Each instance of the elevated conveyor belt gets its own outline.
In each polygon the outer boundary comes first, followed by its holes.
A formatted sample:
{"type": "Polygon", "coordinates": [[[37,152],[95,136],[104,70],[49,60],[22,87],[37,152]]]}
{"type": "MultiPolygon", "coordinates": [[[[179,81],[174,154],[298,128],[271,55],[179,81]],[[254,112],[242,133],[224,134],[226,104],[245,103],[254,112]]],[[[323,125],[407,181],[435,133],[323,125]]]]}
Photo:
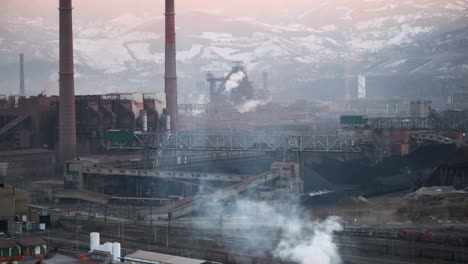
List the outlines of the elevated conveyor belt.
{"type": "Polygon", "coordinates": [[[19,116],[1,128],[0,129],[0,138],[1,138],[9,134],[9,132],[10,132],[20,125],[29,118],[29,115],[21,115],[19,116]]]}
{"type": "MultiPolygon", "coordinates": [[[[228,151],[271,152],[283,151],[302,152],[331,152],[348,153],[359,152],[362,150],[354,144],[354,139],[346,135],[335,134],[325,135],[299,135],[289,134],[243,133],[212,134],[210,133],[168,133],[164,134],[148,132],[134,132],[132,140],[122,141],[111,141],[112,145],[109,149],[146,149],[169,150],[200,151],[228,151]]],[[[112,131],[108,131],[108,138],[112,137],[112,131]]]]}
{"type": "Polygon", "coordinates": [[[210,202],[227,199],[227,198],[235,196],[245,191],[263,184],[278,178],[280,174],[278,170],[271,170],[262,174],[249,178],[249,179],[234,185],[218,191],[210,195],[202,196],[197,196],[187,197],[183,199],[163,207],[157,209],[151,217],[162,218],[167,218],[170,211],[172,218],[179,218],[189,214],[205,205],[210,202]]]}

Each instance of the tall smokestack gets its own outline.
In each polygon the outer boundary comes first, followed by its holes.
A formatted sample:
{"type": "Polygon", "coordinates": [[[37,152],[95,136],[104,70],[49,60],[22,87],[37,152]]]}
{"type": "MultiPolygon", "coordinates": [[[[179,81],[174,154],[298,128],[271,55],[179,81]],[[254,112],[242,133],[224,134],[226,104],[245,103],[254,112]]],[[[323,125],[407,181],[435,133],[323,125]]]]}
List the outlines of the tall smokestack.
{"type": "Polygon", "coordinates": [[[25,87],[24,70],[24,56],[21,52],[20,57],[20,88],[19,95],[21,96],[25,96],[25,87]]]}
{"type": "Polygon", "coordinates": [[[72,0],[59,0],[59,6],[60,20],[59,24],[60,30],[59,36],[60,48],[59,77],[59,156],[59,164],[76,157],[76,132],[75,109],[74,86],[74,72],[73,49],[72,9],[72,0]]]}
{"type": "Polygon", "coordinates": [[[178,121],[177,88],[176,60],[176,45],[175,22],[175,7],[174,0],[166,0],[165,2],[166,8],[165,13],[166,21],[166,25],[165,60],[165,88],[167,108],[168,112],[170,116],[171,124],[171,129],[174,133],[178,131],[178,121]]]}

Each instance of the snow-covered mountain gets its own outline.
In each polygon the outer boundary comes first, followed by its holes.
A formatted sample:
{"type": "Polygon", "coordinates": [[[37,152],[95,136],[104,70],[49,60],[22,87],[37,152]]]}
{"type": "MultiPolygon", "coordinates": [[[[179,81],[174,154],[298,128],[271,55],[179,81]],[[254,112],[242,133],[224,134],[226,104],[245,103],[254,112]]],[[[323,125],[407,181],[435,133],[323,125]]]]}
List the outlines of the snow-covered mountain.
{"type": "MultiPolygon", "coordinates": [[[[322,78],[342,77],[360,72],[368,74],[429,73],[468,72],[468,61],[463,48],[468,38],[468,0],[328,0],[312,6],[298,15],[278,17],[273,23],[250,17],[231,17],[227,14],[215,14],[208,12],[186,12],[177,15],[178,66],[179,84],[181,101],[202,101],[208,89],[204,78],[207,71],[221,75],[229,71],[234,61],[244,62],[253,81],[260,83],[260,72],[267,71],[271,73],[271,86],[279,91],[291,90],[291,82],[322,78]]],[[[143,16],[126,14],[107,20],[76,19],[74,25],[75,40],[76,88],[78,94],[101,93],[123,91],[157,91],[163,88],[164,38],[164,20],[162,16],[147,13],[143,16]]],[[[45,90],[48,94],[57,93],[58,25],[40,17],[6,16],[0,26],[0,93],[14,93],[17,88],[18,54],[24,52],[26,60],[27,86],[31,95],[45,90]]]]}

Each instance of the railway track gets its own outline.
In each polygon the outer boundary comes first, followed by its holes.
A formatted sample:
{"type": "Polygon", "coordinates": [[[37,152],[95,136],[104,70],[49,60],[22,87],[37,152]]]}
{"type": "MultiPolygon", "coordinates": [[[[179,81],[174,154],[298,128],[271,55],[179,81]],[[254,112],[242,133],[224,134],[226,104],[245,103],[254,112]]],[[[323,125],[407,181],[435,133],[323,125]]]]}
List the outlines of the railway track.
{"type": "MultiPolygon", "coordinates": [[[[132,250],[140,249],[157,251],[186,256],[196,255],[200,258],[205,258],[203,254],[208,249],[224,252],[227,248],[230,253],[245,256],[258,257],[251,249],[255,246],[256,251],[263,251],[268,252],[276,248],[278,241],[277,231],[270,229],[259,230],[257,236],[248,239],[244,236],[239,236],[237,232],[220,230],[215,228],[209,229],[186,228],[180,227],[171,227],[169,235],[167,226],[148,226],[128,225],[124,226],[117,223],[110,223],[101,233],[103,240],[121,242],[124,248],[129,250],[128,254],[132,250]]],[[[461,247],[445,246],[429,243],[423,243],[415,241],[406,241],[394,237],[395,232],[391,230],[376,233],[376,237],[364,237],[356,235],[355,230],[348,235],[344,232],[335,236],[334,239],[342,255],[350,256],[361,255],[367,256],[375,254],[383,256],[382,261],[397,257],[410,257],[414,261],[423,259],[458,261],[468,261],[468,251],[461,247]]],[[[63,229],[57,233],[56,239],[66,236],[68,242],[77,240],[76,221],[63,221],[63,229]]],[[[86,224],[82,222],[82,228],[78,230],[78,248],[86,248],[89,238],[89,232],[94,231],[86,229],[86,224]]],[[[352,263],[362,263],[360,262],[348,262],[352,263]]]]}
{"type": "MultiPolygon", "coordinates": [[[[277,262],[271,260],[239,255],[235,255],[236,259],[232,262],[226,261],[227,253],[219,251],[212,252],[208,255],[206,250],[168,248],[149,242],[148,244],[135,242],[129,243],[126,240],[125,247],[121,249],[124,255],[132,252],[137,249],[141,249],[158,252],[195,258],[206,259],[214,261],[224,261],[224,263],[242,263],[272,264],[277,263],[286,264],[286,262],[277,262]],[[252,262],[244,262],[250,260],[252,262]],[[213,255],[214,252],[217,256],[213,255]],[[242,262],[241,261],[240,257],[242,257],[242,262]]],[[[72,241],[77,238],[72,234],[66,231],[61,232],[54,232],[53,235],[49,237],[49,243],[53,246],[60,245],[60,252],[65,254],[74,255],[76,252],[87,252],[89,244],[88,243],[88,234],[80,234],[80,239],[77,243],[72,241]],[[78,251],[76,247],[78,244],[78,251]]],[[[410,259],[399,258],[397,257],[389,258],[373,256],[358,256],[354,254],[350,254],[342,253],[343,262],[347,264],[355,263],[370,264],[398,264],[421,263],[429,263],[425,260],[410,259]]],[[[431,261],[430,263],[446,264],[450,262],[440,261],[431,261]]]]}

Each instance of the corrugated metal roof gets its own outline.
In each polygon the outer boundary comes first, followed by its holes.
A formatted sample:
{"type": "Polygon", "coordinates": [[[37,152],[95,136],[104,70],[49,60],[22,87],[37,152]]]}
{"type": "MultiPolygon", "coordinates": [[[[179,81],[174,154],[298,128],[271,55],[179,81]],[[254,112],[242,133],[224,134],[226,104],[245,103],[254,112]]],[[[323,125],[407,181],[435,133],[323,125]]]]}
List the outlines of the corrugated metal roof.
{"type": "Polygon", "coordinates": [[[18,244],[23,247],[36,246],[45,245],[47,244],[46,241],[40,238],[36,237],[29,237],[27,238],[22,238],[18,239],[18,244]]]}
{"type": "Polygon", "coordinates": [[[0,249],[7,249],[15,247],[15,246],[17,242],[17,240],[0,240],[0,249]]]}
{"type": "Polygon", "coordinates": [[[181,257],[170,255],[158,253],[139,250],[127,256],[124,258],[131,260],[144,263],[153,263],[176,264],[201,264],[206,262],[205,260],[201,260],[189,258],[181,257]]]}

